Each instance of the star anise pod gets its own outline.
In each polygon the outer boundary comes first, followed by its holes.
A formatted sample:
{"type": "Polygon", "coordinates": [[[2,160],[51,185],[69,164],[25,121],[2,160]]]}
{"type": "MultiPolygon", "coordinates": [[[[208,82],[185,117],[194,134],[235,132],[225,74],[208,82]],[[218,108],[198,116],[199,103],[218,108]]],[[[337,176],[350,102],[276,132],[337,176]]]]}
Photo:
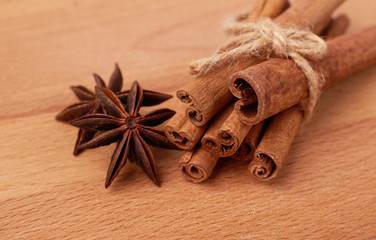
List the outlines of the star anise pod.
{"type": "MultiPolygon", "coordinates": [[[[71,88],[74,93],[80,101],[80,102],[69,106],[57,115],[56,118],[58,121],[67,122],[85,115],[88,114],[103,113],[102,105],[101,107],[98,99],[94,93],[87,88],[83,86],[71,86],[71,88]]],[[[102,78],[96,73],[93,73],[96,84],[96,86],[109,89],[116,94],[123,104],[126,104],[129,91],[120,92],[123,84],[123,78],[118,64],[115,64],[115,68],[110,78],[108,88],[102,78]]],[[[159,93],[152,91],[145,90],[144,92],[145,98],[144,96],[143,106],[150,106],[158,104],[172,97],[171,95],[159,93]]],[[[97,131],[79,129],[77,139],[75,145],[73,154],[77,155],[84,150],[78,146],[92,139],[97,131]]]]}
{"type": "Polygon", "coordinates": [[[163,132],[153,127],[160,124],[174,115],[174,111],[167,109],[161,109],[153,111],[144,116],[139,115],[139,110],[142,104],[144,96],[144,92],[136,80],[132,86],[128,96],[127,103],[124,107],[118,97],[108,89],[100,87],[96,87],[96,94],[105,111],[106,114],[91,114],[81,117],[70,122],[74,126],[87,130],[100,131],[93,139],[79,146],[84,149],[94,148],[112,143],[118,141],[117,146],[112,156],[106,177],[105,188],[109,187],[112,182],[126,163],[127,159],[134,162],[141,167],[148,176],[158,185],[160,184],[159,178],[157,174],[155,162],[153,155],[147,144],[159,147],[170,148],[176,148],[168,139],[163,132]]]}
{"type": "MultiPolygon", "coordinates": [[[[94,93],[87,88],[83,86],[71,86],[71,88],[74,93],[80,101],[80,102],[69,106],[57,115],[56,118],[58,121],[67,122],[85,115],[87,114],[102,113],[103,111],[101,106],[94,93]]],[[[116,93],[120,92],[123,84],[122,74],[117,64],[115,64],[115,68],[113,72],[109,81],[108,88],[112,91],[116,93]]],[[[73,153],[76,156],[84,150],[79,148],[79,145],[88,141],[92,139],[97,131],[79,129],[78,134],[73,153]]],[[[94,73],[94,78],[97,86],[101,87],[106,88],[106,84],[103,80],[98,74],[94,73]]]]}

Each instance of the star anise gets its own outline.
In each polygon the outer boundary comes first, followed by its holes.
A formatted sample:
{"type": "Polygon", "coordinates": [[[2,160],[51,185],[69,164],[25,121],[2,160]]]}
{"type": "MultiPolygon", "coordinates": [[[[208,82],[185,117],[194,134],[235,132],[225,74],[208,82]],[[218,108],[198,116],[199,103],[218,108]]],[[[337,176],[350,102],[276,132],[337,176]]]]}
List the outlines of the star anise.
{"type": "MultiPolygon", "coordinates": [[[[59,121],[66,122],[66,123],[72,120],[88,114],[103,113],[102,105],[101,107],[98,99],[94,93],[87,88],[83,86],[71,86],[71,88],[74,93],[80,101],[80,102],[69,106],[57,115],[56,118],[59,121]]],[[[118,64],[115,64],[115,68],[110,78],[108,88],[102,78],[96,73],[93,73],[96,84],[96,86],[109,89],[116,94],[123,104],[126,104],[129,92],[130,91],[126,91],[120,92],[123,84],[123,77],[118,64]]],[[[153,91],[145,90],[144,93],[145,96],[142,105],[145,106],[151,106],[156,105],[172,97],[171,95],[159,93],[153,91]]],[[[96,131],[91,130],[87,130],[79,129],[77,139],[75,145],[73,154],[77,155],[84,150],[78,146],[90,140],[95,136],[96,131]]]]}
{"type": "Polygon", "coordinates": [[[155,161],[151,151],[147,145],[148,144],[159,147],[170,148],[176,147],[168,140],[163,131],[153,128],[173,116],[175,112],[168,109],[161,109],[153,111],[144,116],[139,115],[139,110],[143,102],[144,96],[144,92],[136,80],[132,86],[128,96],[127,103],[124,107],[119,98],[112,92],[108,89],[101,87],[96,87],[96,94],[106,114],[91,114],[81,117],[70,122],[74,126],[87,130],[100,131],[93,139],[80,145],[81,149],[94,148],[112,143],[118,141],[117,146],[112,156],[106,177],[105,188],[109,187],[112,182],[126,163],[127,159],[134,162],[141,167],[148,176],[158,185],[160,184],[156,169],[155,161]]]}
{"type": "MultiPolygon", "coordinates": [[[[71,88],[74,93],[80,101],[80,102],[69,106],[57,115],[56,118],[58,121],[67,122],[85,115],[88,114],[101,113],[103,112],[102,108],[97,99],[95,94],[84,86],[71,86],[71,88]]],[[[73,153],[76,156],[84,150],[79,148],[79,145],[84,143],[92,139],[97,131],[79,129],[78,134],[73,153]]],[[[115,69],[112,74],[107,88],[116,93],[120,92],[123,84],[122,75],[120,70],[117,64],[115,64],[115,69]]],[[[101,87],[106,88],[106,84],[103,80],[98,74],[94,73],[94,78],[97,86],[101,87]]]]}

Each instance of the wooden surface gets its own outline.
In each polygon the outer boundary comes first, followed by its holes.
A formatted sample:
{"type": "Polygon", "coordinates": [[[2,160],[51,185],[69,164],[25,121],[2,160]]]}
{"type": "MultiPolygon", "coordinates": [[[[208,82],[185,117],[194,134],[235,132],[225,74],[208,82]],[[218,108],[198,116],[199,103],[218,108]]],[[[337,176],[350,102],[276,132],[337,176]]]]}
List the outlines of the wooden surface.
{"type": "MultiPolygon", "coordinates": [[[[376,239],[376,66],[347,79],[331,88],[323,94],[313,119],[301,128],[279,177],[268,183],[260,183],[251,179],[247,172],[248,163],[232,161],[221,161],[211,179],[201,184],[186,182],[177,170],[177,162],[182,153],[175,151],[155,151],[162,187],[156,187],[138,167],[129,163],[109,189],[104,188],[105,175],[114,145],[85,152],[76,158],[72,154],[77,129],[54,120],[54,116],[67,105],[77,101],[68,86],[79,84],[92,87],[94,83],[92,72],[96,72],[108,80],[115,62],[119,63],[126,78],[126,89],[135,78],[146,88],[172,93],[188,81],[187,66],[191,60],[209,55],[225,38],[220,26],[227,17],[250,8],[254,0],[195,1],[191,0],[93,1],[62,0],[58,1],[16,0],[0,0],[0,81],[1,85],[0,104],[0,239],[142,239],[157,238],[186,239],[190,238],[217,239],[376,239]]],[[[350,33],[375,24],[376,1],[371,0],[347,1],[336,13],[347,13],[351,19],[350,33]]]]}

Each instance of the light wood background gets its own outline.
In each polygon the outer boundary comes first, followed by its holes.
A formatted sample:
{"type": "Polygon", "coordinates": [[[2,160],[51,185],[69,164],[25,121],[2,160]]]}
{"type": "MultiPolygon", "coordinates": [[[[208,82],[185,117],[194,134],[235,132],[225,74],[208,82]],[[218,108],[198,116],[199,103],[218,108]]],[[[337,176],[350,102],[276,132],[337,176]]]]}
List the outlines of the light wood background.
{"type": "MultiPolygon", "coordinates": [[[[53,120],[61,109],[77,101],[68,86],[81,84],[92,88],[94,82],[91,72],[96,72],[108,81],[115,62],[119,63],[124,73],[126,89],[135,78],[146,88],[172,93],[191,79],[186,72],[189,61],[211,54],[225,38],[220,26],[226,18],[251,8],[254,0],[218,0],[214,1],[174,0],[157,1],[153,0],[130,1],[68,0],[53,1],[31,0],[0,0],[0,189],[0,239],[151,239],[189,239],[376,239],[376,66],[349,78],[326,91],[322,96],[313,119],[301,128],[289,154],[287,163],[276,180],[266,183],[254,182],[247,173],[248,163],[229,161],[220,162],[213,176],[202,184],[187,183],[177,170],[177,162],[182,153],[175,151],[154,151],[162,184],[160,188],[156,187],[138,167],[128,164],[108,190],[104,188],[105,176],[114,145],[85,152],[77,158],[72,155],[77,129],[53,120]]],[[[376,1],[371,0],[347,1],[335,14],[347,13],[352,19],[350,33],[375,24],[376,1]]]]}

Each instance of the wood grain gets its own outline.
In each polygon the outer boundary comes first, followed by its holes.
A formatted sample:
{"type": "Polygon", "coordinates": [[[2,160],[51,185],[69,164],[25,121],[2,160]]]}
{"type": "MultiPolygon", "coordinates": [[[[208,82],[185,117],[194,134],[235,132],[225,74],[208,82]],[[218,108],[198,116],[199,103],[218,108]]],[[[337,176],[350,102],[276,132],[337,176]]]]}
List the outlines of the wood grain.
{"type": "MultiPolygon", "coordinates": [[[[376,239],[376,67],[371,68],[351,77],[327,90],[322,96],[313,119],[301,128],[289,154],[287,162],[277,178],[267,183],[254,182],[247,173],[248,162],[221,161],[210,179],[200,185],[186,182],[177,170],[177,163],[182,153],[175,151],[155,151],[162,187],[156,187],[138,167],[129,164],[107,191],[104,187],[105,174],[114,145],[85,152],[77,158],[72,155],[77,129],[54,121],[54,116],[64,107],[76,101],[69,88],[70,85],[94,86],[92,72],[96,72],[108,80],[115,61],[119,63],[126,77],[125,88],[136,79],[146,88],[172,93],[188,81],[187,66],[190,61],[210,54],[225,38],[219,26],[227,17],[250,8],[254,1],[250,0],[195,1],[191,0],[89,1],[63,0],[59,1],[25,0],[12,1],[0,0],[0,80],[1,86],[0,103],[0,239],[187,239],[376,239]]],[[[348,14],[351,19],[350,33],[375,24],[376,2],[371,0],[347,1],[337,12],[348,14]]]]}

